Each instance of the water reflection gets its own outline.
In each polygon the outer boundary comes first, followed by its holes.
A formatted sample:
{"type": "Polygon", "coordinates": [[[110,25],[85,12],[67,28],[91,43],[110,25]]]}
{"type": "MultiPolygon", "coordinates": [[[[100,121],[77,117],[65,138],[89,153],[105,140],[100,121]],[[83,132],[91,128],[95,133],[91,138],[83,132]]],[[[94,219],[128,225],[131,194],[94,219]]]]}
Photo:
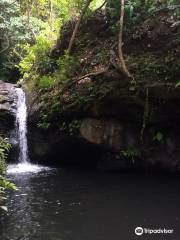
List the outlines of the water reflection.
{"type": "Polygon", "coordinates": [[[11,198],[9,205],[9,212],[7,216],[4,216],[4,222],[3,227],[8,226],[8,233],[3,229],[2,238],[3,240],[8,239],[6,240],[12,239],[10,240],[17,239],[31,239],[30,236],[33,236],[38,230],[39,225],[38,221],[38,217],[41,216],[41,211],[35,211],[33,210],[33,206],[31,204],[31,200],[33,203],[37,200],[36,199],[34,195],[34,191],[31,184],[33,175],[30,173],[22,175],[12,176],[10,176],[10,179],[14,180],[19,189],[19,190],[12,193],[11,198]],[[15,237],[17,236],[18,238],[15,237]]]}
{"type": "Polygon", "coordinates": [[[15,173],[9,175],[19,187],[20,191],[12,193],[9,200],[9,214],[1,216],[1,222],[3,227],[0,235],[0,239],[5,240],[92,240],[126,240],[135,239],[134,230],[136,226],[153,227],[165,227],[174,228],[178,235],[173,235],[173,240],[179,239],[178,231],[180,210],[179,209],[180,195],[179,191],[180,181],[179,176],[167,176],[128,174],[111,174],[107,173],[91,172],[83,170],[69,170],[64,169],[56,170],[41,170],[43,171],[31,173],[15,173]]]}

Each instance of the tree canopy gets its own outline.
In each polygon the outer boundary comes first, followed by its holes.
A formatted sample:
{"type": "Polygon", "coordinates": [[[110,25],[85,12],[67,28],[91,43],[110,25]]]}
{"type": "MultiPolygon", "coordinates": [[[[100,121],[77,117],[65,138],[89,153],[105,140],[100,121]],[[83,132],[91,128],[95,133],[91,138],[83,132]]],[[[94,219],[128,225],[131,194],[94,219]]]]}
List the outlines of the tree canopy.
{"type": "MultiPolygon", "coordinates": [[[[0,59],[1,75],[8,75],[13,69],[17,67],[20,61],[20,68],[21,72],[26,71],[30,64],[32,67],[36,57],[39,62],[39,58],[37,55],[43,56],[48,53],[59,36],[60,30],[64,23],[73,19],[76,21],[77,17],[80,16],[87,1],[81,0],[73,0],[75,1],[67,0],[28,0],[30,1],[22,0],[2,0],[0,3],[0,59]],[[42,51],[36,50],[42,47],[42,51]]],[[[167,6],[171,6],[174,4],[179,4],[177,0],[128,0],[124,1],[125,21],[125,25],[129,22],[137,21],[140,9],[144,9],[144,14],[152,12],[157,9],[167,6]]],[[[106,13],[107,20],[112,22],[112,28],[117,29],[119,28],[121,1],[117,0],[91,0],[85,10],[85,14],[93,14],[101,5],[106,13]]]]}

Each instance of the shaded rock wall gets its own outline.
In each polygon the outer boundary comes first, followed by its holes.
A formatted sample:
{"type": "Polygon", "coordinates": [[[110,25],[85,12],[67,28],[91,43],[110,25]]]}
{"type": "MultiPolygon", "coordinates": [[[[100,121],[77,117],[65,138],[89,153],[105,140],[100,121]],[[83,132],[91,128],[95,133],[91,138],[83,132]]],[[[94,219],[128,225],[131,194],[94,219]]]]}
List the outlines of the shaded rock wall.
{"type": "Polygon", "coordinates": [[[176,88],[174,84],[167,85],[166,83],[152,83],[144,86],[140,88],[136,95],[131,93],[125,86],[121,92],[116,88],[105,98],[101,102],[93,101],[86,108],[74,109],[73,113],[71,109],[63,111],[59,115],[52,123],[54,128],[42,131],[38,129],[36,119],[38,119],[39,113],[38,109],[39,103],[34,102],[30,109],[29,124],[30,134],[29,138],[30,148],[30,152],[32,160],[40,163],[46,162],[59,165],[70,162],[79,163],[96,163],[99,168],[108,169],[138,169],[142,168],[149,169],[165,169],[169,171],[175,171],[180,169],[180,129],[179,125],[180,119],[180,89],[176,88]],[[61,124],[61,116],[64,122],[72,122],[75,115],[81,123],[79,133],[72,137],[60,130],[57,123],[61,124]],[[148,88],[148,99],[146,95],[148,88]]]}
{"type": "Polygon", "coordinates": [[[16,138],[15,120],[16,116],[16,108],[17,98],[15,90],[16,86],[15,84],[6,83],[0,80],[0,134],[4,137],[9,138],[10,142],[12,146],[8,159],[11,161],[15,161],[17,157],[18,148],[18,144],[16,138]]]}
{"type": "Polygon", "coordinates": [[[103,153],[101,157],[98,162],[98,167],[105,169],[139,169],[143,168],[150,169],[162,169],[170,171],[180,171],[180,129],[175,126],[149,126],[145,129],[143,139],[141,139],[141,134],[142,128],[137,125],[133,123],[129,123],[111,119],[100,119],[88,118],[82,120],[80,131],[82,137],[92,144],[96,144],[98,146],[103,148],[103,153]]]}
{"type": "MultiPolygon", "coordinates": [[[[165,10],[161,9],[151,14],[138,14],[139,20],[133,22],[125,27],[123,50],[128,69],[132,73],[136,83],[129,81],[117,68],[117,34],[112,31],[112,26],[103,15],[95,15],[83,21],[78,32],[71,54],[77,59],[78,65],[75,72],[73,68],[69,79],[63,83],[57,84],[55,88],[35,89],[34,93],[29,93],[29,120],[34,129],[40,130],[36,127],[38,122],[44,122],[44,115],[50,126],[52,137],[48,139],[41,136],[41,140],[45,139],[45,147],[51,146],[48,154],[58,151],[59,156],[66,147],[74,155],[74,159],[79,157],[78,153],[82,152],[82,148],[86,149],[85,161],[92,152],[91,147],[99,150],[91,157],[91,161],[98,158],[97,167],[110,169],[127,168],[137,168],[179,170],[180,161],[179,144],[180,129],[179,125],[180,119],[180,88],[176,86],[180,76],[180,50],[179,45],[180,27],[173,25],[180,20],[175,8],[165,10]],[[75,120],[79,120],[81,124],[79,133],[74,136],[75,141],[72,145],[70,135],[63,136],[60,125],[64,122],[66,126],[75,120]],[[108,70],[101,74],[94,75],[98,70],[107,68],[109,66],[108,70]],[[79,143],[73,148],[75,142],[79,143]],[[53,138],[58,133],[59,137],[53,138]],[[57,139],[56,144],[52,143],[57,139]]],[[[63,28],[56,46],[52,53],[53,59],[59,59],[68,45],[72,30],[72,24],[70,23],[63,28]]],[[[35,157],[38,147],[31,147],[35,157]]],[[[32,146],[36,145],[33,136],[30,141],[32,146]]],[[[48,129],[43,133],[48,136],[48,129]]]]}
{"type": "Polygon", "coordinates": [[[47,131],[41,130],[35,127],[29,126],[28,138],[29,140],[29,156],[32,162],[43,164],[47,164],[53,166],[75,166],[94,167],[101,155],[101,149],[94,144],[90,143],[84,139],[77,136],[69,136],[57,130],[52,130],[47,131]]]}
{"type": "Polygon", "coordinates": [[[17,99],[16,98],[15,89],[16,85],[8,83],[6,83],[0,80],[0,132],[9,136],[10,130],[14,128],[15,117],[16,109],[16,103],[17,99]]]}
{"type": "Polygon", "coordinates": [[[122,123],[116,120],[108,120],[87,118],[82,120],[80,131],[82,137],[93,144],[100,145],[106,149],[113,149],[119,151],[128,147],[134,146],[137,141],[137,130],[136,133],[132,127],[133,126],[126,126],[122,123]]]}

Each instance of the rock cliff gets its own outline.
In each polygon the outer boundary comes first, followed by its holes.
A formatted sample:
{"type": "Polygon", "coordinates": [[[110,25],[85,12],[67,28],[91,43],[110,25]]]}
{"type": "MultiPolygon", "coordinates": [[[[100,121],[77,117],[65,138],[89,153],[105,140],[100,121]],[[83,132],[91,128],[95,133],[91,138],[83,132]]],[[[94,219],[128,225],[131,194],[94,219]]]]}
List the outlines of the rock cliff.
{"type": "MultiPolygon", "coordinates": [[[[78,153],[82,153],[85,148],[82,158],[86,163],[89,153],[93,153],[87,161],[95,161],[98,167],[108,169],[124,169],[136,168],[178,170],[180,165],[179,138],[180,129],[179,125],[180,117],[180,90],[179,86],[180,68],[180,50],[178,36],[180,36],[180,27],[176,23],[176,9],[161,9],[144,17],[132,25],[128,24],[124,36],[124,53],[127,65],[135,81],[131,81],[117,69],[117,36],[112,29],[111,25],[102,14],[88,18],[82,23],[72,51],[72,56],[76,63],[71,59],[71,64],[68,69],[68,78],[61,82],[62,73],[61,69],[57,69],[58,84],[53,88],[36,89],[33,93],[29,91],[29,124],[31,129],[35,128],[37,132],[43,131],[43,135],[51,131],[52,137],[45,140],[45,145],[48,146],[48,139],[52,142],[57,142],[48,150],[50,156],[57,151],[56,161],[61,163],[60,150],[66,145],[73,158],[79,159],[78,153]],[[64,135],[67,143],[62,146],[64,135]],[[79,143],[75,147],[74,142],[79,143]]],[[[72,28],[68,28],[68,22],[64,27],[55,47],[52,51],[51,59],[63,60],[63,55],[68,44],[72,28]]],[[[36,157],[37,147],[33,147],[33,133],[30,137],[32,145],[31,152],[36,157]]],[[[64,73],[66,69],[62,66],[64,73]]],[[[41,150],[41,160],[43,155],[41,150]]],[[[26,88],[28,93],[28,84],[26,88]]]]}
{"type": "Polygon", "coordinates": [[[15,118],[16,108],[16,96],[15,89],[16,85],[8,83],[6,83],[0,80],[0,132],[5,134],[6,133],[9,135],[10,130],[14,127],[15,118]]]}
{"type": "Polygon", "coordinates": [[[11,146],[11,151],[10,151],[8,160],[11,161],[16,161],[18,150],[18,146],[16,136],[15,119],[16,121],[16,109],[17,97],[16,92],[15,90],[17,86],[14,84],[7,83],[0,80],[0,134],[4,137],[8,138],[10,142],[11,146]]]}

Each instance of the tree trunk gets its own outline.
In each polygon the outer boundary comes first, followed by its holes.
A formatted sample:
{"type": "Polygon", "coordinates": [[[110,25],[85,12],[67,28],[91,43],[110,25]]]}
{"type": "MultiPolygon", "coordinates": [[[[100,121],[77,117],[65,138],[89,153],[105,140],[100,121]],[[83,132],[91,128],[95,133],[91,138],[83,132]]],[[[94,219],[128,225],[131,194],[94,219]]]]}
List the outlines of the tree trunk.
{"type": "Polygon", "coordinates": [[[122,47],[123,43],[123,34],[124,18],[124,12],[125,4],[125,0],[120,0],[121,2],[120,19],[120,24],[119,39],[118,46],[119,62],[119,67],[120,69],[127,77],[132,78],[133,78],[128,69],[125,62],[123,55],[122,47]]]}
{"type": "Polygon", "coordinates": [[[6,47],[5,47],[0,51],[0,55],[1,54],[7,50],[8,50],[8,49],[10,45],[9,39],[7,35],[5,35],[6,43],[6,47]]]}
{"type": "Polygon", "coordinates": [[[84,16],[89,6],[92,1],[93,0],[87,0],[84,6],[77,22],[74,29],[73,33],[71,37],[67,51],[68,54],[70,54],[72,49],[73,44],[78,30],[82,19],[84,16]]]}

